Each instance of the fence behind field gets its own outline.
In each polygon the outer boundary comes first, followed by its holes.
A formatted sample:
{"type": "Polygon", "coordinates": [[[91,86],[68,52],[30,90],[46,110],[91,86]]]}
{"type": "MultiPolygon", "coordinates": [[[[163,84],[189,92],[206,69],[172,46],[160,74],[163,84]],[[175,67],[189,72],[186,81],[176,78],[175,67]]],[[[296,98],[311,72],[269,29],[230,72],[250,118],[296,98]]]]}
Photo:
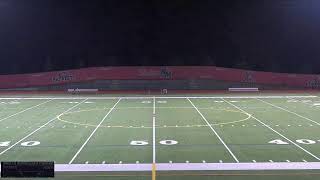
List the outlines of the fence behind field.
{"type": "Polygon", "coordinates": [[[260,89],[271,89],[275,88],[292,89],[297,89],[310,88],[315,89],[320,88],[320,75],[304,75],[261,72],[214,67],[195,67],[106,67],[90,68],[74,70],[20,75],[0,75],[0,89],[33,88],[40,90],[81,89],[92,89],[92,88],[113,90],[134,89],[142,90],[149,89],[224,89],[241,87],[246,88],[256,87],[260,89]]]}

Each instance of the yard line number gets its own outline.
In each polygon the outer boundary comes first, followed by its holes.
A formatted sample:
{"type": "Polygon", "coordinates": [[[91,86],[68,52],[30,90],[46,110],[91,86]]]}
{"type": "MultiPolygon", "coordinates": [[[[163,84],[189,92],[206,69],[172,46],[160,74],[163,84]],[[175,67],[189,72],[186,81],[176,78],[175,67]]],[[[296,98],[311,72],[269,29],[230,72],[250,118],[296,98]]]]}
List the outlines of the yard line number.
{"type": "MultiPolygon", "coordinates": [[[[21,146],[30,147],[39,145],[41,143],[38,141],[25,141],[27,142],[23,142],[20,144],[21,146]]],[[[2,141],[4,142],[0,142],[0,147],[5,147],[10,146],[11,142],[12,141],[2,141]]]]}
{"type": "MultiPolygon", "coordinates": [[[[297,139],[296,141],[297,143],[309,145],[312,144],[320,143],[320,140],[316,140],[304,139],[297,139]]],[[[271,144],[286,145],[290,143],[283,140],[279,139],[277,139],[267,142],[271,144]]]]}
{"type": "MultiPolygon", "coordinates": [[[[139,146],[144,146],[149,144],[149,142],[145,140],[133,140],[135,141],[131,141],[130,144],[130,145],[139,146]]],[[[166,145],[171,146],[169,145],[174,145],[178,144],[178,141],[172,140],[163,140],[159,141],[159,144],[166,145]]]]}

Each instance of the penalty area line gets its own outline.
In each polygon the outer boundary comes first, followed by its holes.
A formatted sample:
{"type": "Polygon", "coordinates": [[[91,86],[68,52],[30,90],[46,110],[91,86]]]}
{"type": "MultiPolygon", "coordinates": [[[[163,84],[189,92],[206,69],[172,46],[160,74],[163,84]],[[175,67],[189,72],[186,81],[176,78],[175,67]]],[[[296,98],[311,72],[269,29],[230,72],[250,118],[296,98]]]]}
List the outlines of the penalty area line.
{"type": "MultiPolygon", "coordinates": [[[[280,136],[288,141],[295,146],[311,156],[316,159],[320,161],[320,158],[315,155],[307,150],[303,148],[303,147],[294,142],[282,134],[275,130],[271,127],[263,122],[257,118],[253,116],[250,116],[254,119],[261,124],[267,128],[280,136]]],[[[224,101],[235,108],[245,113],[248,113],[239,107],[230,102],[225,100],[225,99],[222,98],[223,102],[224,101]]]]}
{"type": "Polygon", "coordinates": [[[299,117],[314,123],[318,125],[320,125],[320,123],[315,121],[311,119],[306,117],[294,112],[282,107],[276,105],[260,99],[259,98],[255,98],[258,100],[273,107],[280,109],[284,111],[295,115],[299,117]]]}
{"type": "MultiPolygon", "coordinates": [[[[55,117],[38,128],[30,133],[26,136],[21,139],[12,145],[1,152],[0,151],[0,155],[4,154],[6,152],[11,149],[15,146],[29,137],[34,134],[41,129],[49,124],[55,120],[56,120],[59,115],[55,117]]],[[[64,113],[66,113],[73,109],[74,108],[78,106],[87,100],[86,98],[85,100],[84,100],[68,109],[62,113],[60,115],[64,113]]]]}
{"type": "Polygon", "coordinates": [[[103,118],[100,122],[92,132],[85,142],[82,145],[76,153],[72,158],[69,163],[70,164],[72,164],[75,159],[79,154],[85,146],[88,143],[91,138],[95,133],[101,125],[113,110],[116,106],[121,100],[121,97],[108,112],[103,118]]]}
{"type": "Polygon", "coordinates": [[[222,139],[212,126],[207,120],[204,116],[198,109],[194,104],[188,97],[187,99],[199,114],[209,127],[216,136],[224,146],[227,150],[229,153],[238,164],[239,162],[239,161],[232,151],[230,149],[222,139]]]}
{"type": "Polygon", "coordinates": [[[26,111],[33,109],[49,102],[53,100],[54,99],[51,99],[49,100],[36,105],[30,107],[18,112],[8,116],[4,118],[0,119],[0,122],[12,117],[20,114],[26,111]]]}

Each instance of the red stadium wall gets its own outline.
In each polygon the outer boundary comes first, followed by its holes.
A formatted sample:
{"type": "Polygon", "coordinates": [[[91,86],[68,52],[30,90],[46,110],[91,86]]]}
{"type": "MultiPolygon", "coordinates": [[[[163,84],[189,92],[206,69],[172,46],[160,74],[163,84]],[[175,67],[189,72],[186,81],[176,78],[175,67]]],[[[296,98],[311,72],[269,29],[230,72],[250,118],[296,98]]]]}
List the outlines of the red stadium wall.
{"type": "Polygon", "coordinates": [[[182,67],[175,67],[171,66],[169,67],[99,67],[74,70],[60,71],[41,73],[17,75],[0,75],[0,88],[16,88],[40,86],[55,85],[76,82],[83,82],[97,80],[174,80],[186,80],[208,79],[232,82],[245,82],[255,84],[280,85],[301,88],[320,88],[320,75],[304,75],[280,73],[262,72],[233,69],[214,67],[202,67],[198,66],[182,67]]]}

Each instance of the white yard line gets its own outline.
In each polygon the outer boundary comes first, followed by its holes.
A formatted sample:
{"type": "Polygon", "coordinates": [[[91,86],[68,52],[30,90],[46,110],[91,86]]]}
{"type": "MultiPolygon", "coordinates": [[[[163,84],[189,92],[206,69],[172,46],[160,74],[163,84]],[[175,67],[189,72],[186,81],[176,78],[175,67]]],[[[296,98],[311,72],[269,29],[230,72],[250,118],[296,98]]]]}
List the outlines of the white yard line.
{"type": "MultiPolygon", "coordinates": [[[[152,100],[153,96],[124,96],[104,97],[85,96],[77,97],[63,97],[59,96],[61,97],[0,97],[0,100],[32,100],[36,99],[40,100],[51,99],[66,100],[89,99],[91,100],[98,99],[96,100],[103,99],[144,99],[148,98],[152,100]]],[[[282,98],[286,98],[284,99],[291,98],[316,98],[319,96],[278,96],[274,95],[276,96],[157,96],[154,98],[161,99],[183,99],[187,98],[192,99],[222,99],[220,98],[229,99],[243,99],[262,98],[267,98],[265,99],[273,98],[277,98],[275,99],[282,98]]]]}
{"type": "Polygon", "coordinates": [[[24,112],[32,109],[47,103],[53,100],[53,99],[46,101],[41,103],[25,109],[16,113],[1,119],[0,118],[0,122],[12,117],[20,114],[24,112]]]}
{"type": "MultiPolygon", "coordinates": [[[[280,136],[288,141],[292,144],[294,145],[305,152],[306,153],[310,155],[315,158],[315,159],[320,160],[320,158],[310,152],[299,145],[288,138],[272,128],[271,127],[260,120],[252,115],[251,117],[269,129],[280,136]]],[[[222,98],[222,100],[239,110],[245,113],[247,113],[247,112],[232,103],[229,102],[222,98]]]]}
{"type": "Polygon", "coordinates": [[[70,164],[72,164],[75,159],[85,146],[89,141],[91,138],[95,133],[98,129],[108,116],[113,110],[116,106],[121,100],[121,97],[108,112],[103,118],[100,122],[92,132],[90,135],[80,148],[72,158],[69,163],[70,164]]]}
{"type": "Polygon", "coordinates": [[[237,158],[226,144],[215,130],[212,126],[203,115],[194,104],[188,97],[187,99],[199,114],[206,123],[210,128],[212,131],[217,137],[227,150],[229,153],[238,164],[239,162],[239,160],[237,158]]]}
{"type": "Polygon", "coordinates": [[[155,128],[156,130],[155,125],[155,116],[156,112],[155,103],[155,96],[153,99],[153,164],[157,163],[156,162],[156,141],[155,143],[156,139],[155,141],[156,137],[155,138],[156,134],[155,130],[156,132],[155,128]]]}
{"type": "Polygon", "coordinates": [[[309,104],[309,103],[297,100],[293,98],[287,98],[295,101],[299,101],[301,103],[308,105],[312,105],[314,104],[309,104]]]}
{"type": "Polygon", "coordinates": [[[276,105],[260,99],[256,98],[258,100],[264,103],[274,107],[282,110],[295,115],[301,118],[305,119],[318,125],[320,125],[320,123],[315,121],[311,119],[296,113],[287,109],[276,105]]]}
{"type": "MultiPolygon", "coordinates": [[[[30,133],[26,136],[21,139],[7,148],[1,152],[0,151],[0,155],[4,154],[6,152],[11,149],[15,146],[29,137],[41,129],[49,124],[55,120],[56,120],[59,115],[58,115],[52,119],[41,126],[35,130],[30,133]]],[[[68,112],[74,108],[78,106],[87,100],[86,98],[85,100],[84,100],[68,109],[62,113],[60,115],[68,112]]]]}

